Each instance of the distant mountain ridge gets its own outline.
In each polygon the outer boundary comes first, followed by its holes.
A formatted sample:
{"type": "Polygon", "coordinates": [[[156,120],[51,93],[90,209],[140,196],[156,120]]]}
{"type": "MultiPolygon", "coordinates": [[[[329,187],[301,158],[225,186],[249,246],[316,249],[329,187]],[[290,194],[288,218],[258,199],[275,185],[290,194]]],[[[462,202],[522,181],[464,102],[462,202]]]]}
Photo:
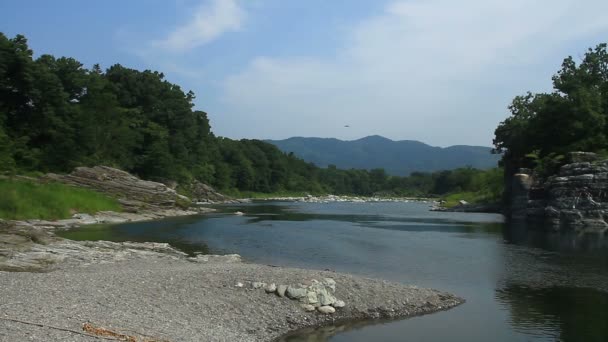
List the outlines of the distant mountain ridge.
{"type": "Polygon", "coordinates": [[[282,140],[265,140],[287,153],[292,152],[297,156],[320,167],[335,165],[339,168],[346,169],[365,169],[384,168],[390,175],[407,175],[415,171],[422,171],[427,172],[452,169],[469,166],[481,169],[496,167],[500,156],[491,154],[491,147],[459,145],[450,146],[445,148],[431,146],[421,142],[412,140],[395,141],[378,135],[374,135],[351,141],[345,141],[333,138],[318,138],[294,137],[282,140]]]}

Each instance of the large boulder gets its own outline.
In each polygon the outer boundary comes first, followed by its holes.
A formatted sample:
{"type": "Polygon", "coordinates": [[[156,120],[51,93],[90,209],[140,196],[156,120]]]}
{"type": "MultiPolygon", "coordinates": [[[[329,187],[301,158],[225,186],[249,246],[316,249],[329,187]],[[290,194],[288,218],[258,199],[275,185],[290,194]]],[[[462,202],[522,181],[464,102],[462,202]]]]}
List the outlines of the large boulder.
{"type": "Polygon", "coordinates": [[[117,169],[105,166],[97,166],[93,167],[78,167],[71,173],[67,175],[51,174],[46,174],[45,179],[59,182],[80,187],[89,188],[109,195],[118,198],[124,208],[136,211],[142,208],[152,208],[156,207],[167,208],[177,207],[184,208],[189,207],[191,203],[189,198],[181,195],[166,185],[161,183],[143,180],[127,172],[117,169]]]}

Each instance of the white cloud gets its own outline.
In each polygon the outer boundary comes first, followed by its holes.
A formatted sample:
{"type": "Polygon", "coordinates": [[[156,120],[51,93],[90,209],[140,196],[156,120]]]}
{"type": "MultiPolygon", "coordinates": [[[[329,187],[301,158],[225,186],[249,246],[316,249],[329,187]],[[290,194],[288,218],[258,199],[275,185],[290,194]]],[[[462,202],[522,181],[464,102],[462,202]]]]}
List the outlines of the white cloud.
{"type": "Polygon", "coordinates": [[[216,39],[224,33],[239,30],[245,18],[245,13],[239,6],[235,0],[212,0],[211,2],[203,4],[197,9],[189,22],[177,28],[166,37],[165,39],[153,42],[152,46],[169,51],[184,51],[192,49],[208,43],[216,39]]]}
{"type": "Polygon", "coordinates": [[[395,138],[419,139],[441,145],[456,143],[490,144],[493,129],[506,115],[506,106],[512,97],[541,85],[549,85],[551,75],[560,64],[565,49],[581,40],[594,46],[592,35],[608,32],[608,23],[605,19],[608,3],[604,0],[553,0],[539,1],[519,0],[499,1],[477,0],[410,0],[392,2],[381,15],[363,20],[352,27],[344,38],[341,52],[329,58],[306,56],[298,58],[277,58],[262,56],[255,59],[242,71],[227,78],[224,84],[222,118],[214,122],[220,134],[259,137],[285,137],[295,135],[337,136],[344,138],[353,138],[371,134],[381,134],[395,138]],[[348,131],[342,128],[346,123],[352,127],[348,131]],[[265,126],[256,132],[250,128],[265,126]],[[241,132],[234,122],[240,122],[241,132]]]}

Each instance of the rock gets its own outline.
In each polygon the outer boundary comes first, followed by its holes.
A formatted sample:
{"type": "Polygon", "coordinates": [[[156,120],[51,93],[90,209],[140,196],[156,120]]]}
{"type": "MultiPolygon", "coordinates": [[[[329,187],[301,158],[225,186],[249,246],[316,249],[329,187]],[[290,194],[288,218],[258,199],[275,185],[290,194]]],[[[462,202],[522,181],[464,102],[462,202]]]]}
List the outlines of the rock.
{"type": "Polygon", "coordinates": [[[279,285],[276,292],[279,297],[284,297],[287,289],[289,287],[286,285],[279,285]]]}
{"type": "Polygon", "coordinates": [[[336,300],[336,298],[332,295],[331,295],[327,289],[324,289],[317,292],[317,297],[321,305],[324,306],[332,305],[336,300]]]}
{"type": "Polygon", "coordinates": [[[265,292],[268,293],[274,293],[277,289],[277,287],[275,283],[271,283],[265,287],[265,292]]]}
{"type": "Polygon", "coordinates": [[[317,304],[318,302],[317,293],[313,291],[309,291],[308,290],[307,295],[305,298],[308,304],[317,304]]]}
{"type": "Polygon", "coordinates": [[[132,210],[137,211],[143,208],[189,207],[191,203],[190,199],[184,196],[180,195],[174,190],[162,183],[143,180],[124,171],[106,166],[96,166],[94,167],[78,167],[71,173],[67,175],[51,174],[47,174],[42,178],[45,179],[76,186],[88,188],[101,192],[120,199],[121,204],[128,210],[132,210]]]}
{"type": "Polygon", "coordinates": [[[299,287],[288,286],[285,293],[288,298],[293,299],[299,299],[303,298],[307,296],[307,291],[305,288],[299,287]]]}
{"type": "Polygon", "coordinates": [[[336,311],[334,307],[330,306],[321,306],[316,309],[321,313],[326,314],[332,314],[336,311]]]}
{"type": "Polygon", "coordinates": [[[315,311],[316,307],[312,305],[308,304],[302,304],[301,306],[305,311],[310,312],[315,311]]]}
{"type": "Polygon", "coordinates": [[[235,287],[240,288],[241,288],[245,285],[243,283],[239,282],[235,285],[235,287]]]}
{"type": "Polygon", "coordinates": [[[219,193],[212,187],[206,184],[195,181],[188,186],[188,193],[192,195],[192,200],[196,202],[209,203],[225,202],[231,199],[230,198],[219,193]]]}
{"type": "Polygon", "coordinates": [[[328,287],[333,291],[331,292],[335,292],[336,288],[336,283],[334,279],[330,278],[324,278],[323,280],[323,284],[327,287],[328,287]]]}
{"type": "Polygon", "coordinates": [[[588,152],[569,152],[567,156],[568,162],[571,163],[589,162],[593,162],[599,159],[598,155],[594,153],[588,152]]]}
{"type": "Polygon", "coordinates": [[[266,286],[266,283],[262,282],[252,282],[252,288],[254,289],[258,289],[263,287],[266,286]]]}
{"type": "Polygon", "coordinates": [[[345,302],[341,300],[337,300],[331,305],[335,308],[341,308],[345,307],[345,302]]]}
{"type": "Polygon", "coordinates": [[[557,174],[541,179],[530,170],[522,170],[513,176],[509,193],[510,195],[507,216],[512,220],[524,223],[531,223],[528,227],[533,228],[539,227],[550,231],[571,230],[578,232],[603,233],[608,232],[608,160],[602,161],[597,160],[598,156],[592,153],[574,152],[568,155],[569,163],[561,166],[557,174]]]}

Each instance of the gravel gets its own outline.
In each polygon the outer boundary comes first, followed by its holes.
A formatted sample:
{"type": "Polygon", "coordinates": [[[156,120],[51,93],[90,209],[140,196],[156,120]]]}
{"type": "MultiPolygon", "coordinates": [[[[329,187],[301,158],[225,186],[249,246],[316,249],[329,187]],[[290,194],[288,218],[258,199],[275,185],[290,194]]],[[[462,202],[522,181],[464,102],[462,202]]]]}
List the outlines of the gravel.
{"type": "Polygon", "coordinates": [[[277,267],[240,262],[238,256],[200,257],[194,260],[171,258],[139,258],[78,267],[59,268],[50,273],[0,272],[0,341],[100,341],[100,338],[80,335],[84,322],[119,333],[136,337],[138,341],[273,341],[290,332],[302,328],[336,325],[347,321],[402,318],[448,309],[463,302],[460,298],[442,292],[332,272],[277,267]],[[305,311],[298,302],[251,286],[252,282],[283,284],[297,284],[329,277],[336,281],[336,297],[347,304],[332,314],[305,311]],[[22,322],[36,323],[45,326],[30,325],[22,322]],[[74,330],[68,332],[56,328],[74,330]],[[16,322],[6,319],[21,320],[16,322]]]}

